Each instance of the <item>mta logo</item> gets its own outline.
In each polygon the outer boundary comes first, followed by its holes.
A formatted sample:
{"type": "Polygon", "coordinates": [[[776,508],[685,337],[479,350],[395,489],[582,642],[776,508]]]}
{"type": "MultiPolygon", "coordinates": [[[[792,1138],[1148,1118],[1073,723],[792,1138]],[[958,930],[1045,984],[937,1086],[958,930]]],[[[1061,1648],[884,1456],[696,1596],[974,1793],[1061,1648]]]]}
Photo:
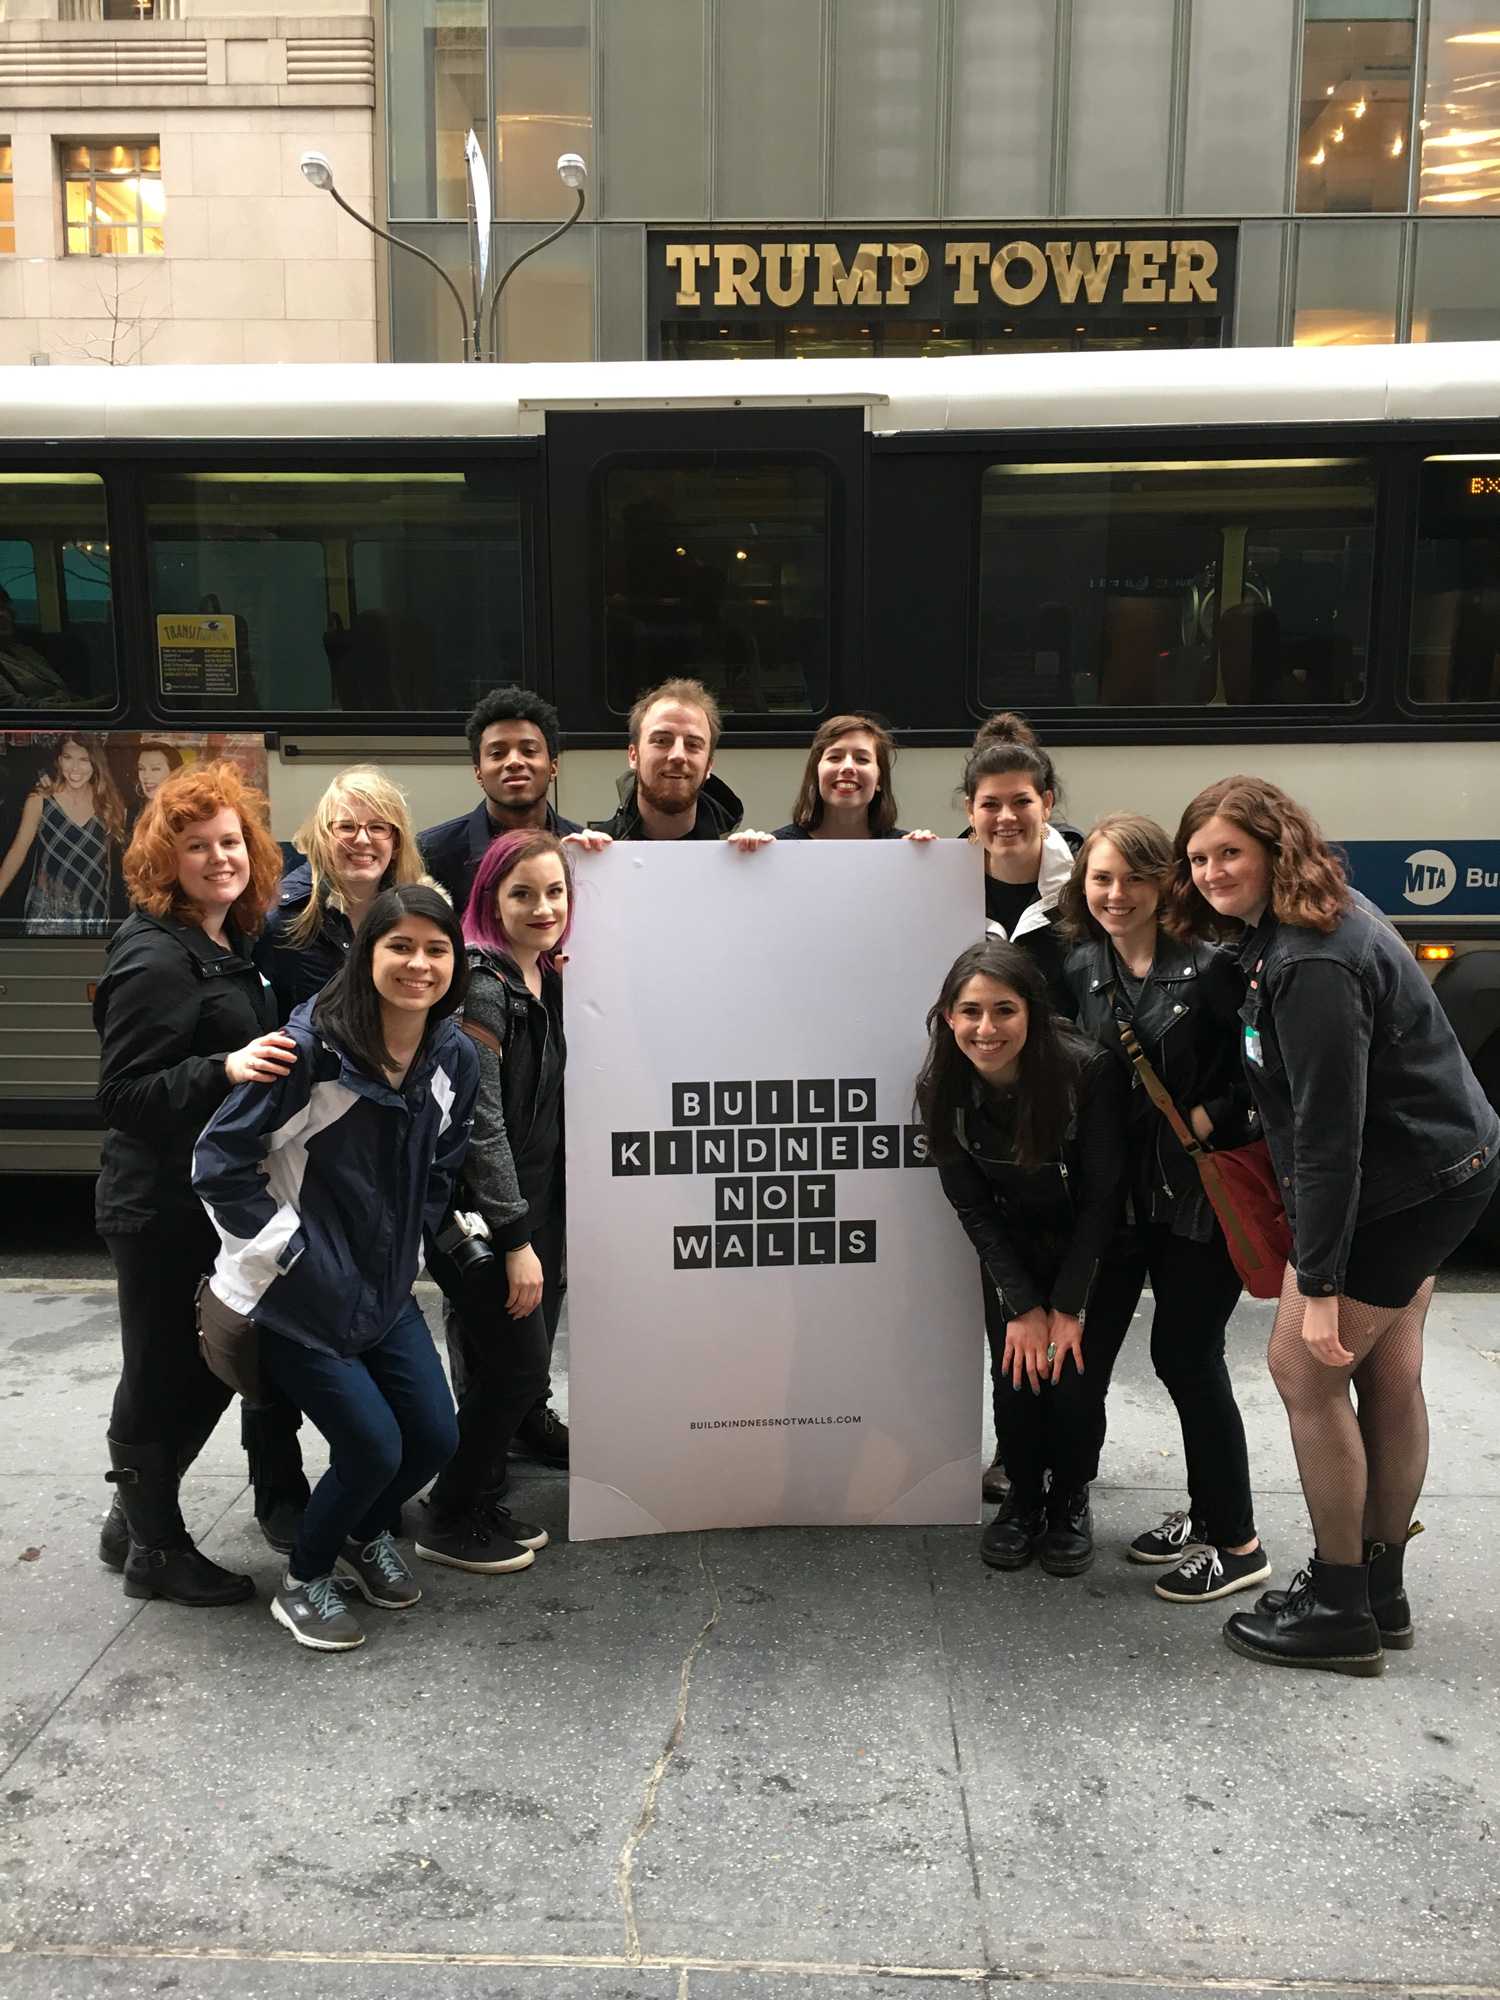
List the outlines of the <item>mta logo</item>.
{"type": "Polygon", "coordinates": [[[1432,906],[1445,900],[1456,885],[1457,871],[1453,860],[1441,850],[1423,849],[1414,852],[1406,858],[1403,892],[1406,902],[1420,906],[1432,906]]]}

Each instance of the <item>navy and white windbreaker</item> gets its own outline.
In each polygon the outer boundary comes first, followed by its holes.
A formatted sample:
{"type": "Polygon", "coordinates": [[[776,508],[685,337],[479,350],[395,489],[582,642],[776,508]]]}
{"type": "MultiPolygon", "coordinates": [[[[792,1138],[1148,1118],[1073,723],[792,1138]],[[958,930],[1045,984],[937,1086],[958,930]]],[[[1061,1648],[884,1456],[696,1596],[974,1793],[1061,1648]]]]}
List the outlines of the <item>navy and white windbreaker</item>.
{"type": "Polygon", "coordinates": [[[210,1282],[221,1302],[261,1326],[308,1346],[351,1357],[381,1341],[406,1303],[421,1263],[423,1229],[435,1229],[449,1206],[452,1184],[467,1148],[479,1078],[475,1047],[450,1016],[436,1025],[399,1090],[357,1068],[341,1049],[313,1028],[311,1000],[294,1010],[285,1030],[297,1044],[298,1060],[289,1075],[274,1084],[246,1084],[235,1088],[199,1136],[193,1159],[193,1184],[220,1236],[221,1247],[210,1282]]]}

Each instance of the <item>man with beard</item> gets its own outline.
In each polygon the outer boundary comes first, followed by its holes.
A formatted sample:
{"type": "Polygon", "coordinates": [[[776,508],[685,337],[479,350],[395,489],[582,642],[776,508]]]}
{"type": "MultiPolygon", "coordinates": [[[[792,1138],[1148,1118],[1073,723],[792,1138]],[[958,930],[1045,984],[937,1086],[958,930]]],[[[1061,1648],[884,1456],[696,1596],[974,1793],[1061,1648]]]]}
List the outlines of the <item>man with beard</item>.
{"type": "MultiPolygon", "coordinates": [[[[722,725],[716,698],[698,680],[678,678],[667,681],[639,696],[629,716],[629,772],[620,785],[621,804],[610,818],[590,824],[590,831],[619,840],[725,839],[734,836],[744,811],[741,800],[711,770],[722,725]]],[[[744,845],[762,845],[766,836],[747,833],[737,838],[744,845]]]]}
{"type": "Polygon", "coordinates": [[[504,832],[542,827],[560,837],[579,832],[578,824],[559,817],[547,796],[558,771],[559,721],[554,706],[521,687],[504,686],[482,697],[465,724],[477,782],[485,796],[471,812],[422,831],[419,841],[427,871],[441,884],[462,918],[475,872],[490,842],[504,832]]]}

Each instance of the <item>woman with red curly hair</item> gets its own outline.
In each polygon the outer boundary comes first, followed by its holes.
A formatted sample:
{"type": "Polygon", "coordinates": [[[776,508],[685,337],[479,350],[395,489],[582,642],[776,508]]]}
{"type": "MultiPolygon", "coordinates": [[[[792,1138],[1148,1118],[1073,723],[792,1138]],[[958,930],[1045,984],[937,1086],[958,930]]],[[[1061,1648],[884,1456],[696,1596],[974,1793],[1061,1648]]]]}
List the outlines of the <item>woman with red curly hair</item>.
{"type": "Polygon", "coordinates": [[[1269,781],[1237,775],[1207,788],[1187,807],[1177,835],[1172,896],[1176,926],[1188,933],[1233,932],[1247,987],[1240,1041],[1246,1070],[1295,1238],[1270,1343],[1270,1370],[1287,1409],[1301,1481],[1317,1539],[1313,1558],[1288,1591],[1268,1592],[1224,1628],[1231,1648],[1261,1662],[1374,1676],[1383,1670],[1384,1650],[1414,1643],[1402,1565],[1427,1464],[1428,1424],[1421,1384],[1423,1330],[1436,1272],[1484,1212],[1500,1179],[1500,1125],[1414,957],[1369,901],[1348,886],[1341,863],[1305,809],[1269,781]]]}
{"type": "Polygon", "coordinates": [[[194,1547],[177,1501],[180,1477],[209,1437],[232,1394],[204,1365],[198,1350],[195,1297],[217,1254],[218,1238],[190,1184],[192,1147],[202,1128],[236,1083],[275,1081],[291,1068],[296,1046],[278,1031],[274,998],[249,953],[280,880],[281,855],[267,828],[267,802],[228,761],[182,769],[163,782],[145,806],[123,861],[132,913],[111,941],[93,1007],[101,1044],[99,1102],[107,1124],[96,1196],[96,1224],[116,1268],[123,1353],[108,1442],[117,1499],[101,1535],[100,1558],[123,1573],[125,1594],[193,1605],[229,1605],[254,1594],[251,1579],[217,1566],[194,1547]]]}

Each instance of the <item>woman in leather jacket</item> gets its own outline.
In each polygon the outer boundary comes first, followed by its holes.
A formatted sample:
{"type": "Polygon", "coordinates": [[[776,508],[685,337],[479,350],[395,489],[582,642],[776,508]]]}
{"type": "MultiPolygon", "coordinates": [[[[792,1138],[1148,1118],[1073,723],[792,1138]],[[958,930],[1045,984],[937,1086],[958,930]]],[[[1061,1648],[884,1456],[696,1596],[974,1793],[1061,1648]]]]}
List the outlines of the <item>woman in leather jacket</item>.
{"type": "Polygon", "coordinates": [[[1177,940],[1159,927],[1159,905],[1173,866],[1171,837],[1150,818],[1119,812],[1097,822],[1086,837],[1059,905],[1064,931],[1081,941],[1065,966],[1082,1028],[1112,1054],[1131,1086],[1126,1131],[1132,1226],[1103,1263],[1089,1311],[1095,1332],[1121,1345],[1149,1277],[1153,1302],[1151,1357],[1181,1421],[1190,1505],[1135,1538],[1126,1552],[1133,1562],[1170,1567],[1154,1587],[1168,1602],[1212,1601],[1265,1580],[1271,1568],[1255,1529],[1245,1432],[1226,1364],[1224,1336],[1242,1286],[1195,1166],[1142,1086],[1120,1035],[1129,1030],[1201,1144],[1244,1144],[1250,1100],[1237,1055],[1238,1009],[1244,986],[1230,959],[1203,940],[1177,940]]]}
{"type": "Polygon", "coordinates": [[[1234,1649],[1262,1662],[1374,1676],[1383,1670],[1383,1648],[1413,1643],[1402,1562],[1427,1464],[1428,1426],[1421,1384],[1423,1330],[1435,1274],[1486,1209],[1500,1176],[1500,1126],[1434,994],[1406,947],[1370,902],[1349,887],[1341,864],[1304,808],[1266,780],[1236,775],[1205,789],[1186,808],[1176,839],[1173,920],[1186,933],[1233,932],[1247,987],[1241,1014],[1244,1064],[1285,1202],[1294,1244],[1270,1342],[1270,1370],[1285,1404],[1317,1549],[1288,1592],[1265,1592],[1252,1612],[1231,1616],[1224,1635],[1234,1649]]]}
{"type": "Polygon", "coordinates": [[[1101,1259],[1119,1221],[1124,1195],[1124,1086],[1116,1062],[1055,1017],[1043,972],[1026,952],[1002,940],[988,939],[959,955],[928,1018],[929,1048],[915,1096],[945,1193],[979,1254],[993,1375],[997,1439],[1011,1482],[1009,1496],[981,1539],[981,1557],[994,1568],[1021,1569],[1036,1555],[1052,1575],[1077,1575],[1094,1559],[1089,1493],[1104,1435],[1103,1401],[1113,1354],[1102,1352],[1085,1311],[1101,1259]]]}
{"type": "Polygon", "coordinates": [[[562,1088],[566,1056],[558,958],[571,926],[572,880],[560,839],[540,828],[505,833],[493,841],[479,864],[463,920],[470,972],[465,1019],[479,1058],[479,1094],[464,1176],[463,1203],[484,1219],[494,1260],[461,1290],[450,1276],[445,1321],[455,1380],[460,1384],[459,1449],[432,1489],[416,1553],[430,1560],[481,1573],[506,1573],[529,1565],[549,1539],[544,1529],[516,1519],[502,1504],[508,1450],[517,1431],[543,1409],[565,1454],[567,1430],[548,1408],[551,1352],[560,1314],[563,1258],[562,1088]]]}

